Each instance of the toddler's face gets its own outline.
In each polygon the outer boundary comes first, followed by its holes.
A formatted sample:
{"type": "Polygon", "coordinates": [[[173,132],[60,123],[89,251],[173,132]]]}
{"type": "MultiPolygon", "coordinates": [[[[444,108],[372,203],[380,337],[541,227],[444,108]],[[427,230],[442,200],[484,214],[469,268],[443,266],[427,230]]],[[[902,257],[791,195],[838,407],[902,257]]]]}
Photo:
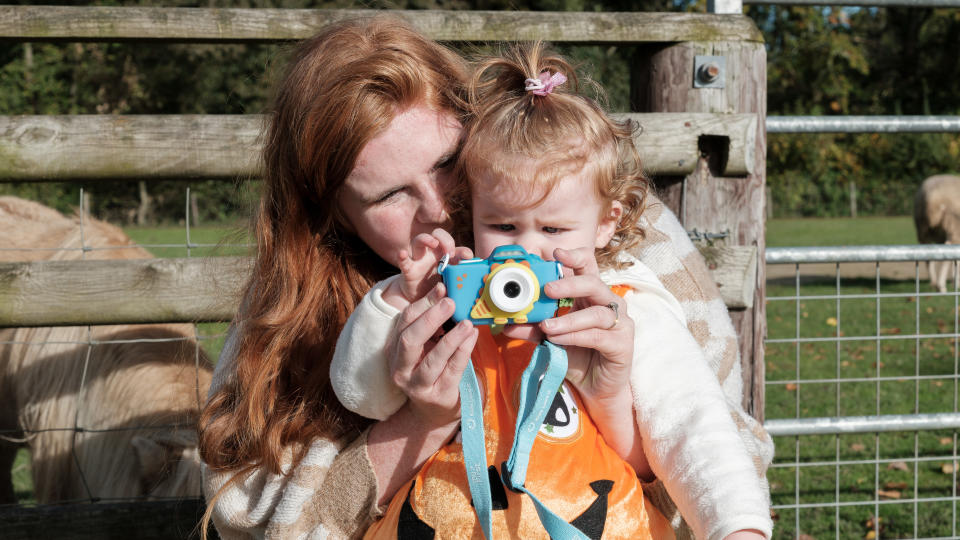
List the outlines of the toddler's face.
{"type": "Polygon", "coordinates": [[[622,210],[619,202],[613,202],[606,215],[601,216],[603,205],[596,194],[588,166],[579,172],[562,178],[542,202],[536,206],[527,207],[529,197],[512,188],[509,183],[486,182],[481,177],[471,188],[475,252],[478,257],[487,258],[495,247],[507,244],[517,244],[546,260],[553,260],[554,249],[597,248],[604,247],[611,239],[622,210]]]}

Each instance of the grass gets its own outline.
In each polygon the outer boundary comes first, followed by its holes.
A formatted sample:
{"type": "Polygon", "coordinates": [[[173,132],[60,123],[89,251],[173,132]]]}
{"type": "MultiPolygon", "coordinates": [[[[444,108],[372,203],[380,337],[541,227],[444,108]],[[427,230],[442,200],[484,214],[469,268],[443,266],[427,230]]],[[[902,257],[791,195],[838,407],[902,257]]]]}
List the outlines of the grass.
{"type": "MultiPolygon", "coordinates": [[[[768,281],[767,323],[769,340],[820,339],[825,341],[766,343],[766,419],[950,412],[956,411],[958,350],[954,339],[946,337],[896,339],[903,335],[931,335],[956,333],[957,306],[953,297],[917,297],[915,281],[880,281],[880,293],[905,295],[892,298],[848,298],[852,295],[874,295],[877,291],[876,279],[843,278],[838,289],[835,279],[803,279],[798,293],[794,285],[768,281]],[[841,295],[841,299],[774,300],[795,295],[804,297],[841,295]]],[[[802,508],[777,511],[776,538],[870,538],[951,537],[959,524],[953,503],[928,500],[953,497],[957,477],[951,468],[957,446],[954,430],[913,433],[858,434],[775,438],[777,463],[786,467],[773,467],[768,475],[774,505],[806,505],[802,508]],[[918,498],[917,503],[899,501],[918,498]]],[[[767,221],[767,246],[889,245],[916,244],[915,230],[910,216],[857,218],[781,219],[767,221]]],[[[930,292],[929,286],[921,282],[919,292],[930,292]]]]}
{"type": "Polygon", "coordinates": [[[189,233],[190,246],[188,246],[186,228],[182,226],[129,227],[123,230],[137,243],[145,247],[156,256],[160,258],[244,255],[250,253],[250,249],[244,245],[249,243],[249,237],[242,224],[231,224],[191,227],[189,233]]]}
{"type": "Polygon", "coordinates": [[[842,218],[797,218],[768,220],[766,224],[766,245],[770,247],[801,246],[883,245],[917,244],[912,216],[900,216],[882,217],[842,218]]]}
{"type": "MultiPolygon", "coordinates": [[[[944,337],[898,337],[955,333],[957,308],[954,297],[916,297],[913,281],[881,281],[880,292],[905,297],[778,300],[774,298],[796,295],[795,286],[770,284],[767,293],[768,340],[820,338],[826,341],[771,343],[766,344],[766,411],[766,419],[955,412],[956,394],[957,352],[955,339],[944,337]]],[[[804,533],[814,538],[836,537],[839,526],[839,538],[864,538],[871,529],[875,500],[880,498],[881,538],[914,538],[914,532],[921,537],[951,536],[955,513],[951,502],[922,501],[933,497],[951,497],[957,478],[950,468],[956,446],[953,430],[916,433],[856,434],[836,436],[777,437],[776,442],[776,463],[827,464],[771,469],[769,476],[773,504],[804,505],[861,502],[866,504],[844,507],[785,509],[778,511],[777,538],[792,538],[804,533]],[[897,503],[898,499],[921,499],[915,508],[914,503],[897,503]],[[856,462],[875,459],[886,460],[878,465],[856,462]],[[853,462],[839,467],[829,464],[839,460],[853,462]]],[[[874,279],[844,279],[838,291],[834,281],[801,283],[800,296],[875,294],[877,285],[874,279]]],[[[920,292],[929,292],[926,284],[920,284],[920,292]]]]}

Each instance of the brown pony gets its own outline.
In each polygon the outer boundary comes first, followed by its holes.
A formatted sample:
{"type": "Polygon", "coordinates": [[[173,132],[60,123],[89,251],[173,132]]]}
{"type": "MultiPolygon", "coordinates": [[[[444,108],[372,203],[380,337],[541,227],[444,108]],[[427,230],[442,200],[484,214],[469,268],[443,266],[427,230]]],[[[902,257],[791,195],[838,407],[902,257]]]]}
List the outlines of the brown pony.
{"type": "MultiPolygon", "coordinates": [[[[35,495],[38,502],[138,497],[201,496],[201,484],[195,425],[211,379],[211,362],[194,340],[195,332],[190,324],[164,324],[0,329],[0,502],[15,502],[11,479],[11,466],[19,446],[30,448],[35,495]]],[[[0,197],[0,262],[49,260],[153,258],[149,252],[135,245],[119,228],[86,216],[76,216],[69,218],[38,203],[13,197],[0,197]],[[116,248],[83,251],[79,248],[116,248]]]]}

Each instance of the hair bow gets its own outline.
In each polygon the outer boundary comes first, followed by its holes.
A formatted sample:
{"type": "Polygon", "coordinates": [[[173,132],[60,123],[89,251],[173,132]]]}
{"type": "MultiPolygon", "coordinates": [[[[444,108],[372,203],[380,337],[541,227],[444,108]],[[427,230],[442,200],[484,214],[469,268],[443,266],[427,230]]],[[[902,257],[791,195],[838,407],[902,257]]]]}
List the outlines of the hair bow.
{"type": "Polygon", "coordinates": [[[559,72],[555,72],[551,76],[549,71],[545,70],[539,74],[539,78],[529,78],[525,80],[525,90],[531,92],[535,95],[540,96],[544,96],[552,92],[554,88],[566,82],[567,80],[566,76],[559,72]]]}

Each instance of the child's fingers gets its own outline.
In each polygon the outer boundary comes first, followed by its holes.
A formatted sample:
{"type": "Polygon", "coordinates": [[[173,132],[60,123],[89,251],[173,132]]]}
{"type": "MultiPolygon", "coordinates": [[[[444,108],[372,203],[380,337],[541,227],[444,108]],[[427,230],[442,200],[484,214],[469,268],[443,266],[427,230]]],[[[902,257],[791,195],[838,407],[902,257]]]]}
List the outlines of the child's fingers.
{"type": "Polygon", "coordinates": [[[458,263],[466,259],[470,259],[474,257],[474,255],[471,249],[467,247],[463,246],[459,246],[455,248],[454,254],[454,258],[455,262],[458,263]]]}
{"type": "Polygon", "coordinates": [[[422,233],[416,236],[413,241],[414,259],[419,260],[423,258],[428,252],[436,249],[439,244],[439,240],[430,234],[422,233]]]}
{"type": "Polygon", "coordinates": [[[411,267],[412,261],[410,257],[410,253],[406,250],[401,250],[398,254],[398,268],[402,273],[406,273],[406,271],[411,267]]]}
{"type": "Polygon", "coordinates": [[[432,231],[432,235],[437,241],[437,243],[442,253],[448,253],[453,254],[456,246],[456,244],[449,232],[441,228],[437,228],[432,231]]]}

